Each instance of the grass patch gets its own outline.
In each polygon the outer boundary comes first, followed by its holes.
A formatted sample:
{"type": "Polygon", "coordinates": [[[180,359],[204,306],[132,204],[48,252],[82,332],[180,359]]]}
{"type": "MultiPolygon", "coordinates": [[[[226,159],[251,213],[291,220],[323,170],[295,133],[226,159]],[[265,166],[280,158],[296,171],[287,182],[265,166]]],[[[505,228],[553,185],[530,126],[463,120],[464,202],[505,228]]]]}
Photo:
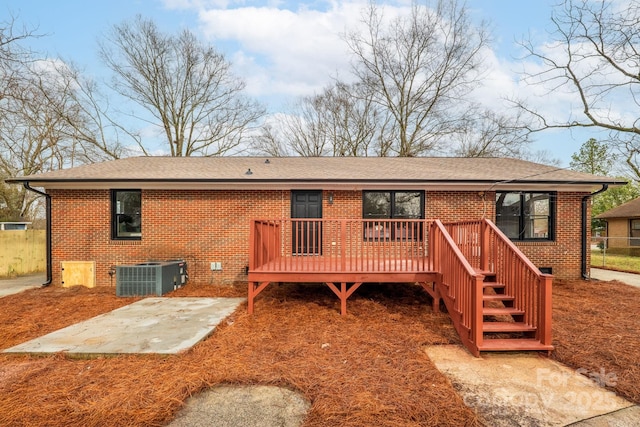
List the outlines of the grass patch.
{"type": "Polygon", "coordinates": [[[640,272],[640,257],[625,255],[605,253],[598,249],[591,251],[591,263],[592,267],[602,268],[602,267],[616,270],[634,272],[640,272]]]}

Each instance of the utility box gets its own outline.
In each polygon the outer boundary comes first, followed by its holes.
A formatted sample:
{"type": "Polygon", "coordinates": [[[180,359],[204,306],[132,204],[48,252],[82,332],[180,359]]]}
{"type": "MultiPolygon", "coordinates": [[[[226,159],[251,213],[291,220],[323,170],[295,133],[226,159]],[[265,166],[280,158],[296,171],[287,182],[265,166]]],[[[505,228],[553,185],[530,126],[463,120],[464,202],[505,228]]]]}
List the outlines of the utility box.
{"type": "Polygon", "coordinates": [[[116,296],[142,296],[153,295],[160,296],[177,289],[183,286],[187,280],[186,263],[182,260],[171,260],[173,261],[154,262],[150,262],[128,265],[122,265],[116,266],[116,296]]]}

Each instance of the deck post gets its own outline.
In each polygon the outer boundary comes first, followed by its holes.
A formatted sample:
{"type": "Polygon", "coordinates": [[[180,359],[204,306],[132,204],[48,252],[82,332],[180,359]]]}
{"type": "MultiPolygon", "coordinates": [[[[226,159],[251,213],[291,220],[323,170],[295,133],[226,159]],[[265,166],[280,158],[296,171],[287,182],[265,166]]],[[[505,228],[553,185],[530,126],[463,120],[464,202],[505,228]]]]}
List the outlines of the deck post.
{"type": "Polygon", "coordinates": [[[254,295],[255,283],[253,282],[248,282],[248,314],[252,315],[254,310],[254,295]]]}
{"type": "Polygon", "coordinates": [[[254,301],[255,297],[267,287],[271,282],[266,281],[259,284],[259,285],[255,282],[250,281],[248,284],[248,309],[247,307],[248,314],[253,314],[254,308],[254,301]]]}
{"type": "Polygon", "coordinates": [[[483,345],[483,284],[484,276],[479,274],[475,276],[472,283],[471,304],[472,313],[471,314],[471,340],[477,349],[483,345]]]}
{"type": "Polygon", "coordinates": [[[552,276],[547,274],[543,274],[540,279],[539,286],[539,299],[538,308],[539,308],[537,329],[538,333],[538,338],[541,344],[546,345],[551,345],[552,339],[552,333],[551,329],[552,321],[552,276]]]}
{"type": "Polygon", "coordinates": [[[490,235],[490,229],[486,221],[481,221],[481,233],[480,240],[481,238],[480,269],[483,271],[490,271],[489,267],[490,235]]]}
{"type": "Polygon", "coordinates": [[[437,279],[434,283],[434,293],[435,295],[433,299],[433,311],[434,313],[438,313],[439,311],[441,299],[440,289],[442,285],[442,273],[439,272],[437,275],[437,279]]]}
{"type": "Polygon", "coordinates": [[[341,242],[340,247],[340,254],[342,272],[346,270],[346,248],[345,246],[347,242],[346,221],[344,218],[340,223],[341,230],[340,241],[341,242]]]}
{"type": "Polygon", "coordinates": [[[440,265],[436,265],[439,260],[440,255],[437,246],[435,235],[437,230],[434,223],[432,223],[429,228],[428,247],[429,269],[441,272],[440,265]]]}
{"type": "Polygon", "coordinates": [[[362,282],[353,283],[349,289],[347,282],[341,282],[339,290],[334,283],[330,282],[325,282],[326,284],[334,293],[340,299],[341,303],[341,315],[345,316],[347,312],[346,306],[347,300],[362,284],[362,282]]]}
{"type": "Polygon", "coordinates": [[[251,223],[249,231],[249,269],[250,271],[254,269],[256,264],[256,229],[255,231],[256,225],[256,220],[251,220],[251,223]]]}

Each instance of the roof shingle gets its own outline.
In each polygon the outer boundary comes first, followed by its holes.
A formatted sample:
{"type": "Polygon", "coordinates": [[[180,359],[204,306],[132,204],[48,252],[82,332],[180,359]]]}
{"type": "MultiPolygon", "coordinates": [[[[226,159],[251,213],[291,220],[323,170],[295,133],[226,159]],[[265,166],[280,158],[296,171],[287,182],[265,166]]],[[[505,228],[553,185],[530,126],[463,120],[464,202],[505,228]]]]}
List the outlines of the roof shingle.
{"type": "Polygon", "coordinates": [[[262,182],[303,181],[370,181],[375,182],[410,181],[439,182],[446,181],[469,182],[521,182],[619,184],[624,182],[608,177],[596,176],[561,168],[534,163],[522,160],[505,158],[457,158],[435,157],[426,158],[358,157],[280,157],[276,158],[254,157],[133,157],[10,179],[10,182],[34,181],[42,183],[80,181],[84,182],[123,181],[245,182],[250,181],[262,182]]]}
{"type": "Polygon", "coordinates": [[[640,217],[640,197],[632,200],[621,205],[611,209],[596,216],[596,218],[600,219],[615,218],[627,218],[640,217]]]}

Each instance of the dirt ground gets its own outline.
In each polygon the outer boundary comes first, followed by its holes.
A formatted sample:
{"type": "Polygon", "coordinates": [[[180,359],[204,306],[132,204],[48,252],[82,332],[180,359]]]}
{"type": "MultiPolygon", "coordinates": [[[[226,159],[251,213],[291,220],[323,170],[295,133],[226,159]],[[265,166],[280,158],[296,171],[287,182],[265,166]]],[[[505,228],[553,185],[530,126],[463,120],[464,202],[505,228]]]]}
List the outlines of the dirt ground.
{"type": "MultiPolygon", "coordinates": [[[[211,336],[187,352],[176,356],[119,356],[84,360],[67,358],[63,353],[45,357],[0,355],[0,425],[33,426],[82,425],[163,426],[173,418],[188,397],[218,384],[249,384],[276,385],[300,392],[312,403],[304,426],[449,426],[478,425],[477,418],[425,354],[425,346],[460,342],[446,313],[432,313],[428,296],[416,285],[364,285],[349,299],[347,317],[339,315],[339,300],[323,285],[271,285],[258,297],[253,317],[242,308],[220,325],[211,336]]],[[[615,282],[554,282],[554,346],[553,358],[583,372],[629,400],[640,403],[640,323],[636,318],[640,302],[640,290],[615,282]]],[[[0,298],[0,350],[135,301],[130,298],[117,298],[113,287],[91,288],[40,288],[0,298]]],[[[169,296],[245,296],[246,288],[188,285],[169,296]]]]}

